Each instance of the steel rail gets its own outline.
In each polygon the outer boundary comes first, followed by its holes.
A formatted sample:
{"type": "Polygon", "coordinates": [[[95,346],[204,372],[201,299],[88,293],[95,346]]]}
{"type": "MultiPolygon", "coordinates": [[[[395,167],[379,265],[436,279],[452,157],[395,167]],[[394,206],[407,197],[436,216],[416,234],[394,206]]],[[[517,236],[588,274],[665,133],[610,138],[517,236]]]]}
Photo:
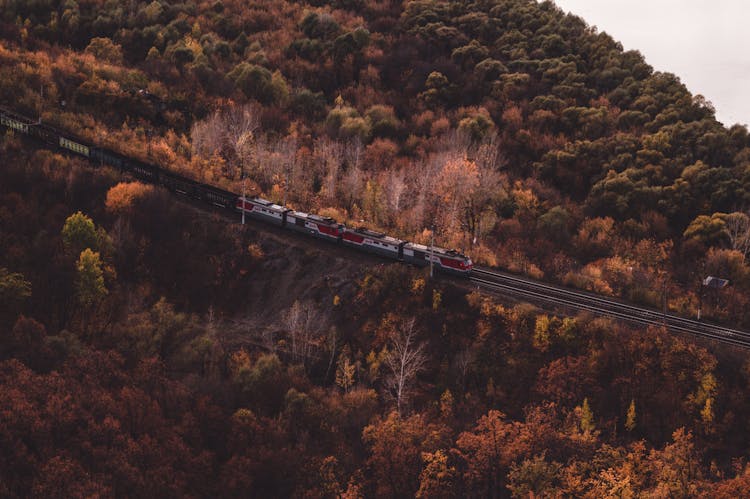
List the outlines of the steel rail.
{"type": "Polygon", "coordinates": [[[614,306],[631,311],[638,314],[649,315],[659,320],[674,323],[678,323],[684,327],[691,327],[703,329],[709,329],[721,334],[750,338],[750,333],[742,331],[675,315],[631,304],[612,298],[541,282],[526,278],[480,268],[474,268],[474,273],[508,281],[566,296],[574,296],[581,299],[593,301],[608,306],[614,306]]]}
{"type": "Polygon", "coordinates": [[[746,348],[750,347],[750,333],[701,322],[636,306],[589,293],[573,290],[528,279],[475,267],[472,272],[471,281],[483,287],[501,291],[510,294],[534,299],[609,316],[643,325],[663,325],[674,331],[719,340],[723,342],[746,348]]]}

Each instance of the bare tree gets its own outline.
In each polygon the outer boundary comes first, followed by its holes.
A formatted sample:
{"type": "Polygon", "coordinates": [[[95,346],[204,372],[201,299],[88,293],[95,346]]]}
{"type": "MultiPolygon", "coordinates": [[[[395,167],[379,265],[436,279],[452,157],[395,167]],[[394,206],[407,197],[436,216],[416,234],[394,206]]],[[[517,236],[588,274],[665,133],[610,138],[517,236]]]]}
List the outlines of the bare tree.
{"type": "Polygon", "coordinates": [[[359,166],[350,166],[341,179],[341,190],[347,202],[347,208],[351,210],[355,203],[361,205],[363,188],[365,181],[364,173],[359,166]]]}
{"type": "Polygon", "coordinates": [[[458,372],[460,380],[459,386],[465,391],[467,377],[470,369],[474,361],[474,352],[469,348],[466,349],[459,351],[454,358],[454,363],[455,367],[458,372]]]}
{"type": "Polygon", "coordinates": [[[330,200],[335,200],[337,196],[337,188],[339,180],[339,175],[344,157],[344,147],[342,143],[324,138],[319,138],[315,143],[315,155],[319,160],[322,167],[323,184],[322,185],[323,194],[330,200]]]}
{"type": "Polygon", "coordinates": [[[280,159],[284,181],[284,204],[286,204],[286,198],[292,191],[292,186],[298,185],[294,182],[295,174],[297,170],[298,143],[296,135],[290,135],[277,142],[276,148],[277,154],[280,159]]]}
{"type": "MultiPolygon", "coordinates": [[[[247,160],[252,150],[252,146],[257,138],[257,132],[260,126],[260,115],[258,107],[252,104],[234,107],[223,110],[218,110],[205,119],[194,123],[191,132],[192,149],[193,155],[197,155],[207,158],[217,154],[229,162],[234,161],[241,162],[247,160]]],[[[237,173],[230,170],[229,174],[237,173]]]]}
{"type": "Polygon", "coordinates": [[[396,402],[398,412],[401,413],[403,407],[407,402],[417,376],[424,369],[427,359],[425,351],[426,343],[417,341],[416,320],[412,318],[402,324],[399,329],[391,333],[388,352],[385,358],[385,363],[390,373],[385,380],[385,388],[396,402]]]}
{"type": "Polygon", "coordinates": [[[391,213],[399,213],[401,207],[402,197],[407,187],[403,170],[396,172],[390,172],[386,177],[384,184],[384,189],[386,193],[388,203],[388,207],[391,213]]]}
{"type": "Polygon", "coordinates": [[[729,214],[724,217],[726,231],[729,237],[732,249],[740,251],[745,259],[750,251],[750,218],[747,214],[740,212],[735,212],[729,214]]]}
{"type": "Polygon", "coordinates": [[[322,320],[314,307],[309,303],[302,304],[296,300],[287,313],[284,320],[290,341],[290,354],[293,361],[302,363],[305,368],[307,368],[308,362],[313,355],[314,351],[319,345],[320,341],[316,334],[321,326],[322,320]]]}
{"type": "Polygon", "coordinates": [[[221,112],[217,111],[205,119],[194,123],[191,129],[191,134],[192,154],[195,156],[209,157],[222,151],[223,144],[221,112]]]}

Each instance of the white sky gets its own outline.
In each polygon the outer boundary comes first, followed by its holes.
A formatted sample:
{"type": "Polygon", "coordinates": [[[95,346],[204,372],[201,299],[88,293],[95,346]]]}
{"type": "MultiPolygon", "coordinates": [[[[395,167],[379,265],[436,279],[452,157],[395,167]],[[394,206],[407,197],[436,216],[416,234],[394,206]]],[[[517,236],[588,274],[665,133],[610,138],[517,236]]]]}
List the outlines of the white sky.
{"type": "Polygon", "coordinates": [[[553,0],[563,11],[575,14],[622,44],[625,50],[639,50],[654,70],[675,73],[693,94],[701,94],[715,106],[717,119],[726,126],[750,123],[750,0],[553,0]]]}

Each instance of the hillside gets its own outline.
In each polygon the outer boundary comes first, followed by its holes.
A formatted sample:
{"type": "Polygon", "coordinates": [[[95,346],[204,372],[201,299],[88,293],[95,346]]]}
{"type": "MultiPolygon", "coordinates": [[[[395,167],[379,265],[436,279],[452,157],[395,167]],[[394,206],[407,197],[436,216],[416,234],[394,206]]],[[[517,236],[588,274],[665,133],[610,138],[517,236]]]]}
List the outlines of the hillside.
{"type": "MultiPolygon", "coordinates": [[[[736,497],[746,493],[750,372],[743,352],[590,317],[558,317],[524,304],[503,303],[412,269],[374,259],[352,262],[348,255],[252,225],[247,229],[112,172],[45,150],[9,133],[0,138],[0,392],[7,403],[0,415],[0,496],[88,496],[529,497],[529,493],[583,497],[627,496],[736,497]]],[[[666,297],[670,309],[749,329],[750,283],[746,259],[750,246],[750,137],[745,127],[723,128],[706,99],[689,93],[677,76],[654,71],[643,58],[550,3],[529,0],[445,1],[194,1],[0,0],[0,103],[96,142],[239,193],[244,175],[252,193],[417,241],[428,241],[433,224],[438,245],[461,248],[478,262],[656,306],[666,297]],[[723,291],[701,288],[707,274],[731,280],[723,291]]]]}

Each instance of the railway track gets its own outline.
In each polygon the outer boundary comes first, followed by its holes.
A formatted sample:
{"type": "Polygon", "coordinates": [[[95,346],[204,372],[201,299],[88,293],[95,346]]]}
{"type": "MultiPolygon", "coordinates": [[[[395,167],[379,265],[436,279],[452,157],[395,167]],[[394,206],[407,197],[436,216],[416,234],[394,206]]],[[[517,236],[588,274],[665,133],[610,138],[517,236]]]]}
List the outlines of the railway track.
{"type": "Polygon", "coordinates": [[[470,280],[482,288],[534,301],[540,301],[572,309],[590,312],[599,315],[607,316],[641,325],[664,326],[673,332],[693,335],[745,348],[750,348],[750,333],[707,323],[622,302],[615,299],[544,283],[526,278],[482,268],[474,267],[470,280]]]}
{"type": "MultiPolygon", "coordinates": [[[[750,348],[750,333],[689,319],[593,294],[544,283],[521,277],[482,268],[474,267],[470,277],[472,282],[485,289],[538,302],[543,302],[572,309],[588,311],[595,314],[609,316],[640,325],[663,325],[673,332],[689,334],[719,341],[744,348],[750,348]]],[[[227,210],[232,210],[237,195],[181,176],[175,173],[110,152],[104,162],[107,151],[78,139],[79,143],[66,138],[69,134],[41,124],[0,106],[3,116],[0,124],[40,140],[48,146],[64,147],[93,161],[92,154],[100,154],[99,163],[105,162],[110,166],[118,166],[117,162],[129,161],[133,164],[127,170],[138,179],[164,186],[172,191],[227,210]],[[222,204],[216,202],[221,199],[222,204]]]]}

